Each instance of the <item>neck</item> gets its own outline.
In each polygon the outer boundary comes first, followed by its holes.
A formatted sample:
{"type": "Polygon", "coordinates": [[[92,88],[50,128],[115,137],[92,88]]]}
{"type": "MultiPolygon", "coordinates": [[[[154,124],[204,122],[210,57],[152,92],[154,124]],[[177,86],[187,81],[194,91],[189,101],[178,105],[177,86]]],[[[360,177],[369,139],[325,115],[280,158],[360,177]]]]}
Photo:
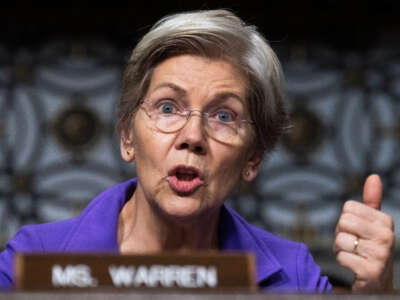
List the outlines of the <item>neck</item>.
{"type": "Polygon", "coordinates": [[[118,228],[118,240],[119,248],[121,253],[148,253],[164,251],[187,252],[197,250],[210,250],[218,248],[217,230],[218,224],[219,210],[188,219],[182,220],[178,220],[172,217],[163,216],[161,212],[151,206],[138,186],[137,190],[123,208],[120,214],[118,228]]]}

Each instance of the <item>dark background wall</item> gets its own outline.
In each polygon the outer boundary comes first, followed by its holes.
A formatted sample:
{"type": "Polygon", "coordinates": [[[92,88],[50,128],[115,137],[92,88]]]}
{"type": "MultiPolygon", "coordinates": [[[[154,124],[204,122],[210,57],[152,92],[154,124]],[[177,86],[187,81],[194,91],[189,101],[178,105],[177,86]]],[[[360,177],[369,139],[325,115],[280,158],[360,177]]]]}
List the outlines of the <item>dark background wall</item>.
{"type": "Polygon", "coordinates": [[[398,19],[398,15],[400,8],[399,2],[394,0],[368,1],[357,0],[349,1],[287,1],[175,1],[135,1],[119,8],[95,7],[82,4],[67,8],[39,8],[27,5],[21,5],[16,8],[4,8],[0,10],[2,32],[1,39],[13,45],[36,45],[51,38],[61,38],[84,39],[96,37],[105,38],[122,47],[129,46],[153,23],[166,14],[186,10],[214,8],[228,8],[239,14],[246,21],[254,24],[260,27],[270,41],[306,42],[311,40],[325,43],[333,46],[338,49],[346,49],[350,48],[362,50],[385,38],[396,39],[391,35],[399,32],[400,25],[398,19]]]}

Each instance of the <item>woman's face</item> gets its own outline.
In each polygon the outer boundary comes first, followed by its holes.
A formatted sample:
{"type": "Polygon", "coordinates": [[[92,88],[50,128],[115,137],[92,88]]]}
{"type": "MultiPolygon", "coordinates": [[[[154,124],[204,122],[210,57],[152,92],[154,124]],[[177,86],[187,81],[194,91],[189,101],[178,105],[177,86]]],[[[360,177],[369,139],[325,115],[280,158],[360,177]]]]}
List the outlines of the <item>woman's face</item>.
{"type": "Polygon", "coordinates": [[[241,134],[231,139],[232,142],[225,143],[211,136],[205,128],[204,122],[197,111],[192,114],[182,129],[172,133],[163,133],[145,111],[148,107],[157,104],[156,108],[164,113],[169,113],[181,108],[203,111],[218,111],[210,117],[223,121],[237,115],[242,119],[249,119],[246,97],[246,80],[231,64],[221,60],[213,60],[198,56],[182,55],[165,60],[155,68],[145,99],[146,103],[142,105],[144,109],[139,109],[134,120],[134,125],[126,140],[121,140],[121,154],[126,161],[136,160],[136,166],[139,182],[135,194],[144,196],[151,206],[167,216],[179,219],[200,216],[218,209],[234,188],[240,177],[249,181],[256,176],[261,158],[251,151],[251,125],[244,123],[241,134]]]}

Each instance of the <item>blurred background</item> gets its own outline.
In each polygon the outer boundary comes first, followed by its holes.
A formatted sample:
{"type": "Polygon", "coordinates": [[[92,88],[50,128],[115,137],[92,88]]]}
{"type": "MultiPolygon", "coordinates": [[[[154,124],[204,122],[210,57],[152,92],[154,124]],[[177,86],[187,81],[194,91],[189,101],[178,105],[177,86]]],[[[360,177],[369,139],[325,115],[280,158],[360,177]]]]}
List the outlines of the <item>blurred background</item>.
{"type": "MultiPolygon", "coordinates": [[[[118,139],[114,132],[115,105],[120,95],[122,71],[132,48],[153,23],[166,14],[196,9],[229,8],[247,22],[255,25],[262,31],[281,60],[287,81],[288,105],[292,116],[293,130],[284,137],[278,149],[267,158],[257,179],[253,184],[240,187],[229,203],[252,223],[285,237],[306,243],[325,274],[337,285],[349,286],[352,280],[351,274],[338,266],[331,250],[335,226],[344,200],[361,198],[363,182],[370,172],[381,174],[384,185],[383,210],[394,217],[398,237],[400,224],[400,148],[400,2],[395,0],[365,1],[212,1],[170,1],[163,3],[146,1],[119,8],[106,8],[77,5],[72,8],[37,8],[27,5],[0,9],[0,195],[0,249],[22,225],[59,220],[78,215],[93,197],[108,187],[135,175],[134,167],[127,165],[120,160],[118,139]]],[[[396,254],[396,280],[399,287],[399,258],[396,254]]]]}

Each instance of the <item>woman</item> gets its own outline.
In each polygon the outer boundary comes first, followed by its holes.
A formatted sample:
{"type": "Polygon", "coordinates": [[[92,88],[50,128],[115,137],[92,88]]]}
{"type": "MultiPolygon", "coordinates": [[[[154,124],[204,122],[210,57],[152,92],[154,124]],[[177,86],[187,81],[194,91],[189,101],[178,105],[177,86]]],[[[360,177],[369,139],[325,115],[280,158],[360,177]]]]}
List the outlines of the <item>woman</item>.
{"type": "MultiPolygon", "coordinates": [[[[165,250],[183,252],[206,249],[245,250],[255,253],[257,269],[257,282],[262,289],[289,291],[329,291],[331,287],[326,277],[321,277],[319,268],[304,245],[282,239],[248,224],[224,203],[240,180],[251,181],[256,177],[263,156],[271,151],[287,127],[287,117],[283,101],[281,68],[275,54],[255,28],[246,25],[232,13],[224,10],[216,10],[174,15],[159,21],[134,49],[125,72],[122,96],[119,104],[117,129],[120,135],[121,155],[126,162],[136,162],[137,178],[108,189],[92,201],[78,218],[60,222],[24,227],[16,234],[0,257],[0,284],[8,287],[13,285],[12,260],[15,252],[88,252],[151,253],[165,250]]],[[[371,263],[367,272],[358,271],[358,287],[365,290],[391,288],[376,283],[383,279],[391,279],[391,250],[393,242],[387,241],[377,248],[382,250],[379,259],[380,269],[371,275],[371,263]]],[[[344,221],[354,219],[352,209],[349,204],[345,216],[339,223],[335,248],[339,258],[344,253],[359,256],[354,250],[362,251],[362,236],[354,232],[354,225],[344,221]],[[354,240],[359,243],[358,248],[353,247],[354,240]]],[[[367,186],[375,192],[377,181],[367,186]]],[[[365,217],[375,216],[369,210],[365,210],[365,217]]],[[[371,195],[373,202],[381,196],[371,195]]]]}

